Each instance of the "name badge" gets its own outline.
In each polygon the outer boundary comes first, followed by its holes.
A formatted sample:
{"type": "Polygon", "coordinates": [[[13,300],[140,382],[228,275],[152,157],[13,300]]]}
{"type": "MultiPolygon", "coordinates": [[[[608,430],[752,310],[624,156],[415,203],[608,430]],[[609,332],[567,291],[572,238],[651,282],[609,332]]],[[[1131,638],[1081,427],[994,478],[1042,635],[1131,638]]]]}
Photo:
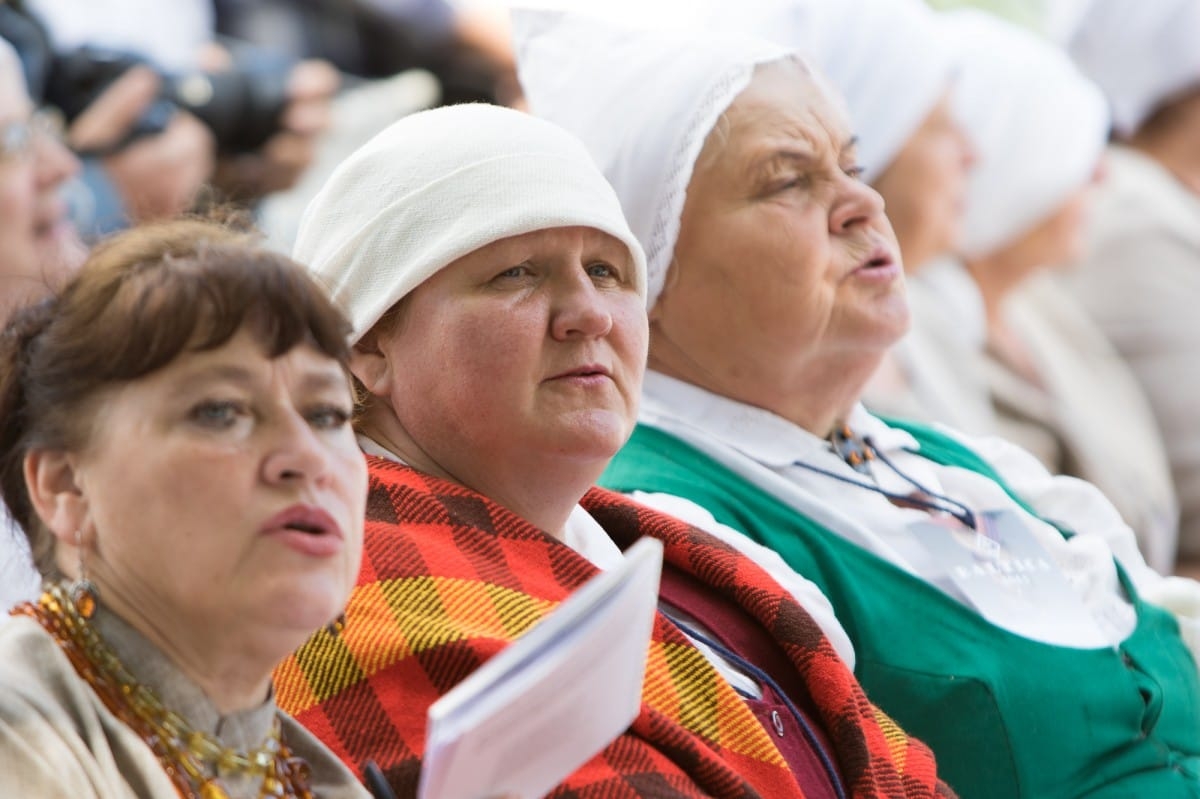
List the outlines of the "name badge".
{"type": "Polygon", "coordinates": [[[1109,645],[1096,620],[1051,557],[1041,545],[1022,517],[1012,510],[995,510],[975,514],[977,530],[945,525],[933,519],[914,522],[911,530],[932,559],[942,566],[947,577],[965,601],[991,622],[1007,629],[1019,630],[1021,635],[1035,640],[1052,641],[1070,640],[1077,648],[1097,648],[1109,645]]]}

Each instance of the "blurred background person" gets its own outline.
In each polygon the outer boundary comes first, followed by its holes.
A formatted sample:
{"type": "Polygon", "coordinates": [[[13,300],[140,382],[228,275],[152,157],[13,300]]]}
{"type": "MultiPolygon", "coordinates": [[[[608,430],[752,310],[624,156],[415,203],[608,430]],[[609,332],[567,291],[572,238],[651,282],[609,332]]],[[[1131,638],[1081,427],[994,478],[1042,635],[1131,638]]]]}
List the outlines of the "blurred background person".
{"type": "Polygon", "coordinates": [[[93,237],[141,220],[171,217],[192,207],[210,182],[221,198],[250,203],[294,185],[313,159],[317,141],[329,124],[330,103],[338,85],[337,71],[323,61],[293,61],[258,50],[220,47],[215,41],[215,20],[209,0],[188,0],[167,4],[137,0],[107,0],[82,6],[50,0],[9,0],[9,12],[0,21],[15,27],[21,15],[43,28],[41,36],[24,34],[21,48],[32,80],[47,102],[61,108],[69,119],[68,140],[85,161],[84,179],[92,203],[81,213],[83,233],[93,237]]]}
{"type": "MultiPolygon", "coordinates": [[[[1195,409],[1200,406],[1200,205],[1200,50],[1200,1],[1168,0],[1147,4],[1094,0],[1069,48],[1082,69],[1101,86],[1111,105],[1116,140],[1107,152],[1108,177],[1098,189],[1084,257],[1063,276],[1070,290],[1121,353],[1144,389],[1160,429],[1181,507],[1179,550],[1185,568],[1196,574],[1200,553],[1200,427],[1195,420],[1195,409]]],[[[1122,418],[1113,420],[1114,427],[1126,424],[1122,418]]]]}
{"type": "MultiPolygon", "coordinates": [[[[69,220],[63,191],[64,183],[78,172],[78,162],[59,141],[56,118],[35,108],[27,92],[21,64],[13,47],[0,38],[0,325],[4,325],[17,310],[56,290],[82,261],[85,252],[69,220]]],[[[25,537],[10,520],[5,507],[0,503],[0,612],[5,612],[15,602],[36,596],[39,578],[30,558],[25,537]]],[[[0,417],[1,424],[13,423],[0,417]]]]}
{"type": "Polygon", "coordinates": [[[352,434],[345,320],[299,266],[216,224],[179,221],[129,231],[101,245],[59,296],[19,312],[7,329],[0,358],[0,484],[6,504],[28,537],[47,584],[39,601],[18,606],[0,628],[0,792],[7,796],[368,797],[353,775],[274,703],[270,675],[273,665],[340,614],[352,587],[360,558],[367,471],[352,434]]]}
{"type": "Polygon", "coordinates": [[[1101,490],[1133,528],[1150,565],[1167,574],[1174,568],[1178,511],[1162,438],[1141,387],[1110,343],[1053,274],[1083,256],[1092,197],[1102,177],[1109,118],[1103,96],[1054,45],[984,12],[965,10],[940,15],[947,36],[961,47],[956,107],[980,155],[969,179],[960,258],[947,259],[910,280],[923,300],[915,309],[907,354],[911,378],[903,383],[876,381],[864,401],[876,411],[945,423],[973,434],[998,434],[1037,456],[1051,472],[1083,478],[1101,490]]]}

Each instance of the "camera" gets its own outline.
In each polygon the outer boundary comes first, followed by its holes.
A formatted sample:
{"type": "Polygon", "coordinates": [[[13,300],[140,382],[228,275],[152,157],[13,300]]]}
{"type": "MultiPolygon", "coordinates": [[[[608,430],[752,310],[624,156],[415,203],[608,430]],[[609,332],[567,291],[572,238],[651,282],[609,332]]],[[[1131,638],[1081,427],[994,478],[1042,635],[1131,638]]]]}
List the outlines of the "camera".
{"type": "MultiPolygon", "coordinates": [[[[236,53],[233,67],[224,71],[168,74],[155,70],[162,80],[159,96],[144,112],[125,139],[111,150],[118,150],[138,137],[163,132],[176,108],[189,111],[211,129],[220,151],[230,153],[255,151],[279,129],[281,113],[287,104],[287,85],[292,63],[278,59],[250,56],[236,53]]],[[[45,99],[60,109],[69,122],[84,110],[114,81],[130,68],[139,64],[154,67],[144,59],[126,52],[93,46],[86,46],[54,57],[45,89],[45,99]]]]}

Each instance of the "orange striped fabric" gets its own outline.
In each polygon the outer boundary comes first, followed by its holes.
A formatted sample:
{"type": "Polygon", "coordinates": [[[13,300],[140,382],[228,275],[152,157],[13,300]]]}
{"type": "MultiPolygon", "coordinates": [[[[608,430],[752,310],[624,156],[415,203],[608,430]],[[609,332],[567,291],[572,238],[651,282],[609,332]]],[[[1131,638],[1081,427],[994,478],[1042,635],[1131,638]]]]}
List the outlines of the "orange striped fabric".
{"type": "MultiPolygon", "coordinates": [[[[321,632],[280,666],[275,675],[278,703],[320,737],[355,771],[369,758],[378,762],[400,797],[416,795],[429,705],[539,620],[597,571],[574,551],[478,493],[381,459],[370,458],[371,484],[363,566],[339,636],[321,632]]],[[[627,797],[799,797],[804,796],[769,735],[737,694],[675,626],[660,614],[654,626],[640,713],[631,728],[564,782],[551,796],[608,799],[627,797]]],[[[755,564],[704,532],[596,488],[583,503],[622,549],[644,534],[663,540],[665,559],[738,604],[776,639],[795,665],[813,698],[851,797],[928,797],[952,795],[937,780],[932,755],[870,704],[811,616],[755,564]]]]}

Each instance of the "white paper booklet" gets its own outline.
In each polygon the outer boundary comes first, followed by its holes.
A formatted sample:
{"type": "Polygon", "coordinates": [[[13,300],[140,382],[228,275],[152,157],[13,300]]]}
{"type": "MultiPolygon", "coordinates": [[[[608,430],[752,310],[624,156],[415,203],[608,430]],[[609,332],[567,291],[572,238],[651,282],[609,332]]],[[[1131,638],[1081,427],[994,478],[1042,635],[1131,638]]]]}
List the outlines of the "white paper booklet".
{"type": "Polygon", "coordinates": [[[648,646],[655,614],[662,559],[662,542],[644,537],[632,546],[619,566],[596,575],[524,635],[432,705],[428,713],[427,740],[419,799],[486,799],[500,796],[533,799],[544,796],[629,726],[638,713],[648,646]]]}

